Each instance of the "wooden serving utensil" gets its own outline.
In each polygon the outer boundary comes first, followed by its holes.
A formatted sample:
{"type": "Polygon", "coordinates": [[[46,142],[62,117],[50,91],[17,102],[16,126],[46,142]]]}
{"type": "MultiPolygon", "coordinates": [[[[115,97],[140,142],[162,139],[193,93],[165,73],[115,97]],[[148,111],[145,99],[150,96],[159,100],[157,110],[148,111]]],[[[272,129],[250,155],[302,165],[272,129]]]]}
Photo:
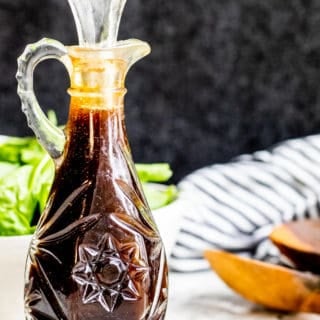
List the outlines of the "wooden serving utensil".
{"type": "Polygon", "coordinates": [[[305,272],[298,271],[284,267],[256,260],[246,258],[233,254],[218,250],[210,250],[205,251],[204,256],[209,262],[212,268],[228,286],[247,299],[273,309],[287,311],[320,313],[320,276],[305,272]]]}
{"type": "Polygon", "coordinates": [[[273,243],[277,246],[281,253],[291,260],[296,267],[301,270],[305,270],[320,274],[320,220],[299,220],[297,221],[285,223],[275,228],[271,233],[269,237],[273,243]]]}

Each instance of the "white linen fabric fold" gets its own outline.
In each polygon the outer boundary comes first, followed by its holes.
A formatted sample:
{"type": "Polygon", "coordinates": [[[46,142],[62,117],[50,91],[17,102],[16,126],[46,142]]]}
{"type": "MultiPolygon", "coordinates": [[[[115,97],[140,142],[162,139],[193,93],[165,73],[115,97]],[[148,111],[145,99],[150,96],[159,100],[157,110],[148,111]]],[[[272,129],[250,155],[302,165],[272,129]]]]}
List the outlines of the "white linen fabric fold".
{"type": "Polygon", "coordinates": [[[259,151],[249,155],[243,155],[226,164],[217,164],[200,169],[189,175],[179,183],[180,197],[174,210],[184,210],[179,233],[169,261],[172,270],[184,272],[196,271],[208,269],[209,265],[203,258],[203,250],[211,248],[217,248],[262,260],[277,263],[281,263],[279,252],[268,239],[271,230],[280,223],[299,219],[319,218],[320,184],[320,134],[302,138],[288,140],[275,146],[269,150],[259,151]]]}

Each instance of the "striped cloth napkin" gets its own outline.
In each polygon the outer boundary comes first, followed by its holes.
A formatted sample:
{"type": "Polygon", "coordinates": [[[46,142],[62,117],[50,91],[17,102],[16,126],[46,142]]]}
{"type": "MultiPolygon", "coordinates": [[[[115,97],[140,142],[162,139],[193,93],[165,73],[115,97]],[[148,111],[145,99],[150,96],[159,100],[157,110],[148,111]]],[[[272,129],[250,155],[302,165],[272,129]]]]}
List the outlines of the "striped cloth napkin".
{"type": "Polygon", "coordinates": [[[268,235],[274,226],[283,222],[300,219],[319,217],[320,185],[320,135],[315,135],[302,138],[289,140],[279,144],[269,150],[259,151],[251,155],[243,155],[226,164],[218,164],[203,168],[194,172],[182,180],[178,186],[181,192],[179,199],[173,209],[182,211],[182,216],[179,232],[169,260],[171,269],[177,271],[186,272],[204,270],[208,269],[209,265],[203,258],[203,250],[210,248],[218,248],[257,259],[276,263],[280,263],[280,256],[278,251],[268,239],[268,235]]]}

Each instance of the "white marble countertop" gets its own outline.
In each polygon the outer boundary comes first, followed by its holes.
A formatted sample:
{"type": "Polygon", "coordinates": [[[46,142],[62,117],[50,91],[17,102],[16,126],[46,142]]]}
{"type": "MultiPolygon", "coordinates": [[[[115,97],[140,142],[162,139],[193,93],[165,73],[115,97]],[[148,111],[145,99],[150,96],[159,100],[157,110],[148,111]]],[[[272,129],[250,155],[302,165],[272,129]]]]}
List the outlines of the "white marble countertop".
{"type": "Polygon", "coordinates": [[[166,320],[250,320],[273,320],[277,319],[286,320],[320,320],[320,315],[310,314],[293,314],[279,313],[268,311],[259,306],[247,301],[228,288],[212,271],[207,272],[195,273],[188,274],[170,273],[170,282],[169,301],[166,320]]]}

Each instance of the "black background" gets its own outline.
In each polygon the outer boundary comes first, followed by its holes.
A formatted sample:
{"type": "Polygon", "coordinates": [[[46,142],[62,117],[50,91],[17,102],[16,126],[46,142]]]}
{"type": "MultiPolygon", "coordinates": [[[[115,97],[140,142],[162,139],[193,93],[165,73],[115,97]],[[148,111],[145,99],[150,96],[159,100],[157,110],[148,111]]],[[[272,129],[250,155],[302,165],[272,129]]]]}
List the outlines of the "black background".
{"type": "MultiPolygon", "coordinates": [[[[319,132],[320,124],[319,100],[320,88],[320,1],[316,0],[150,0],[128,0],[120,31],[120,39],[135,37],[149,42],[153,50],[152,54],[140,62],[130,71],[127,81],[126,115],[129,136],[135,160],[141,162],[169,162],[174,169],[176,181],[193,170],[208,164],[227,161],[239,154],[265,148],[284,139],[319,132]]],[[[76,43],[76,32],[67,0],[0,0],[0,134],[24,135],[29,134],[16,92],[16,59],[27,43],[34,42],[45,36],[57,39],[67,45],[76,43]]],[[[69,98],[65,92],[68,86],[68,77],[64,67],[57,62],[52,61],[41,64],[37,69],[35,75],[36,90],[43,109],[55,109],[61,123],[66,122],[69,98]]]]}

